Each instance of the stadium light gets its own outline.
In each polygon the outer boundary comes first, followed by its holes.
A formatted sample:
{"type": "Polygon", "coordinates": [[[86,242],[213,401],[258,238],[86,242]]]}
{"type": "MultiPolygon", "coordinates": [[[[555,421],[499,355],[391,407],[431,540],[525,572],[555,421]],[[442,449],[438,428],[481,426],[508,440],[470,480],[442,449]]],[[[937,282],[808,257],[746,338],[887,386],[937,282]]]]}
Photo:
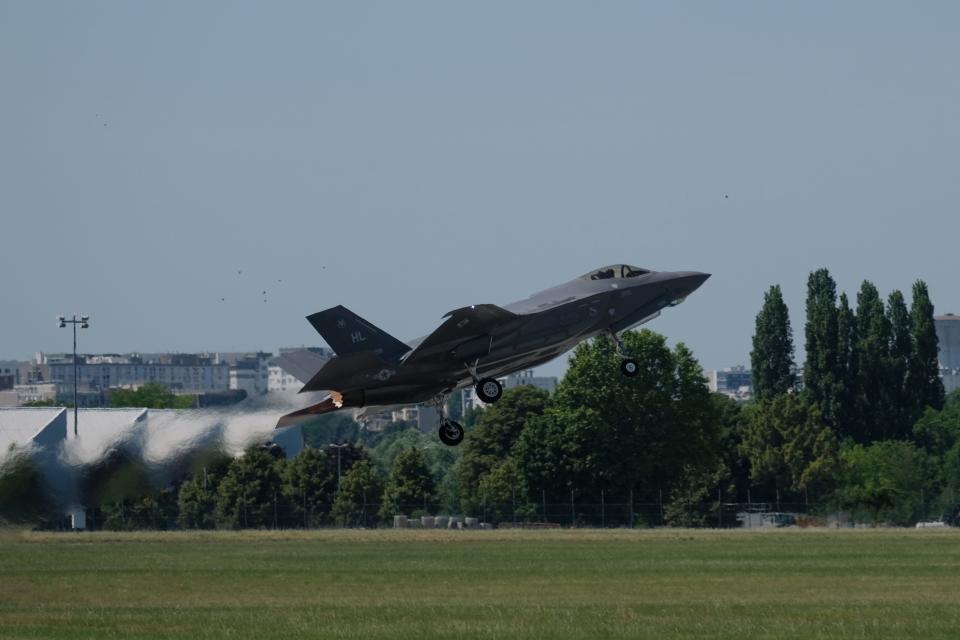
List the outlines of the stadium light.
{"type": "Polygon", "coordinates": [[[70,320],[66,319],[64,315],[58,316],[59,328],[65,328],[67,324],[73,324],[73,365],[74,373],[73,378],[74,394],[74,437],[76,438],[78,434],[78,374],[77,351],[77,325],[84,329],[89,328],[89,316],[81,315],[79,319],[75,313],[70,320]]]}
{"type": "Polygon", "coordinates": [[[345,447],[349,446],[349,443],[343,443],[341,444],[328,444],[327,446],[330,448],[336,448],[338,453],[338,457],[337,458],[338,464],[337,468],[338,472],[337,479],[338,477],[337,492],[338,494],[340,490],[341,472],[341,450],[345,447]]]}

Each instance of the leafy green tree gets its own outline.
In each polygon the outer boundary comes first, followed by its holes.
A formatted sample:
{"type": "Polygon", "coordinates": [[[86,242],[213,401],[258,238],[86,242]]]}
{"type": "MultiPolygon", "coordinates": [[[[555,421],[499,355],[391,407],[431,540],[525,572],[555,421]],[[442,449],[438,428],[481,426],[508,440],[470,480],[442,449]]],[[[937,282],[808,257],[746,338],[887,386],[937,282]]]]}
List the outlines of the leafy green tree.
{"type": "Polygon", "coordinates": [[[565,377],[558,386],[544,415],[529,419],[514,448],[515,457],[531,491],[538,495],[542,490],[550,500],[567,500],[572,489],[585,501],[598,502],[601,490],[625,500],[632,492],[636,502],[655,501],[661,489],[667,496],[688,470],[712,469],[717,461],[721,428],[717,409],[706,386],[702,370],[684,344],[670,351],[663,336],[646,330],[624,334],[625,351],[639,363],[638,375],[628,378],[619,373],[620,359],[608,341],[598,340],[577,346],[565,377]]]}
{"type": "Polygon", "coordinates": [[[789,392],[794,388],[794,368],[793,339],[788,310],[784,302],[779,285],[771,286],[764,298],[764,303],[756,318],[751,359],[753,389],[754,397],[761,401],[789,392]]]}
{"type": "Polygon", "coordinates": [[[211,482],[212,478],[205,478],[201,475],[192,477],[181,484],[178,496],[178,524],[184,529],[211,529],[215,527],[215,514],[217,494],[216,485],[211,482]]]}
{"type": "Polygon", "coordinates": [[[401,431],[396,431],[382,438],[379,444],[371,452],[371,456],[382,476],[388,476],[398,456],[404,451],[410,448],[417,448],[422,452],[436,484],[437,490],[435,498],[443,510],[456,511],[459,507],[459,492],[456,471],[458,458],[462,453],[462,447],[450,447],[442,444],[434,432],[423,433],[415,425],[409,424],[401,431]]]}
{"type": "Polygon", "coordinates": [[[958,442],[960,442],[960,389],[949,395],[942,410],[937,410],[929,407],[913,426],[913,439],[916,444],[921,447],[930,455],[940,458],[958,442]]]}
{"type": "Polygon", "coordinates": [[[467,432],[458,463],[457,469],[462,507],[465,512],[475,513],[481,501],[480,484],[483,477],[507,458],[528,419],[544,412],[549,396],[547,392],[531,386],[522,386],[506,390],[500,400],[482,413],[475,427],[467,432]]]}
{"type": "Polygon", "coordinates": [[[858,391],[856,411],[858,425],[853,434],[856,441],[866,443],[882,438],[888,430],[886,426],[889,420],[889,395],[887,391],[889,352],[891,328],[876,287],[868,281],[864,281],[858,294],[857,319],[857,337],[856,354],[858,366],[857,387],[858,391]]]}
{"type": "Polygon", "coordinates": [[[132,498],[106,502],[99,507],[103,518],[103,528],[110,530],[163,530],[171,528],[177,521],[177,492],[172,490],[149,490],[143,494],[132,498]]]}
{"type": "Polygon", "coordinates": [[[687,469],[681,474],[682,482],[677,483],[671,491],[670,498],[664,509],[664,517],[667,525],[675,527],[698,528],[718,525],[718,511],[721,507],[715,487],[726,487],[729,496],[730,478],[730,469],[719,462],[712,470],[693,468],[687,469]]]}
{"type": "Polygon", "coordinates": [[[10,450],[3,453],[4,457],[0,466],[0,522],[31,523],[39,524],[46,521],[52,517],[52,505],[48,495],[48,487],[40,471],[27,451],[11,446],[10,450]]]}
{"type": "Polygon", "coordinates": [[[278,525],[282,483],[283,459],[275,457],[261,446],[252,446],[231,463],[225,476],[219,484],[216,509],[216,515],[218,526],[229,528],[266,528],[278,525]]]}
{"type": "Polygon", "coordinates": [[[838,355],[839,338],[838,313],[836,306],[836,284],[827,269],[820,269],[811,273],[808,279],[805,334],[806,340],[806,359],[804,369],[804,390],[819,409],[821,419],[830,426],[836,426],[838,411],[838,397],[841,393],[840,362],[838,355]]]}
{"type": "Polygon", "coordinates": [[[883,439],[903,439],[909,437],[912,425],[919,415],[918,410],[911,401],[907,377],[913,352],[912,335],[912,322],[901,291],[894,290],[888,298],[887,315],[890,331],[889,355],[886,374],[886,403],[889,413],[886,423],[887,430],[883,435],[883,439]]]}
{"type": "Polygon", "coordinates": [[[157,409],[188,409],[196,406],[197,399],[195,395],[175,395],[164,385],[157,383],[147,383],[136,389],[115,389],[110,391],[109,403],[111,407],[119,408],[124,407],[141,407],[157,409]]]}
{"type": "Polygon", "coordinates": [[[960,508],[960,389],[949,395],[942,410],[938,410],[928,407],[913,428],[913,441],[928,454],[931,469],[928,484],[937,495],[931,513],[936,513],[952,524],[958,524],[958,508],[960,508]]]}
{"type": "Polygon", "coordinates": [[[816,494],[823,494],[829,487],[836,464],[837,440],[832,430],[822,424],[818,407],[802,395],[788,394],[757,405],[744,425],[742,440],[742,452],[750,459],[751,476],[754,482],[773,482],[777,488],[797,493],[812,491],[816,494]]]}
{"type": "Polygon", "coordinates": [[[435,488],[434,478],[428,467],[423,453],[418,448],[411,448],[404,451],[397,457],[385,486],[381,508],[379,514],[383,520],[388,521],[396,514],[409,513],[423,509],[434,498],[435,488]]]}
{"type": "Polygon", "coordinates": [[[842,439],[853,436],[856,432],[857,417],[856,406],[858,391],[858,367],[856,346],[857,342],[857,320],[850,306],[846,293],[842,293],[839,298],[839,304],[837,313],[838,339],[837,355],[838,359],[838,386],[835,428],[838,438],[842,439]]]}
{"type": "Polygon", "coordinates": [[[335,455],[324,449],[306,447],[284,465],[282,492],[285,504],[283,524],[290,526],[312,527],[323,521],[333,501],[337,483],[335,455]]]}
{"type": "Polygon", "coordinates": [[[301,427],[305,446],[313,448],[320,449],[330,444],[350,442],[357,442],[360,438],[360,425],[348,416],[337,413],[320,416],[301,427]]]}
{"type": "Polygon", "coordinates": [[[865,512],[874,524],[887,523],[898,526],[908,526],[921,517],[921,497],[926,475],[924,454],[911,443],[899,441],[879,441],[867,446],[856,444],[840,451],[840,470],[836,496],[842,506],[857,513],[865,512]]]}
{"type": "Polygon", "coordinates": [[[469,406],[463,411],[462,422],[463,426],[468,429],[475,426],[480,417],[484,414],[485,408],[469,406]]]}
{"type": "Polygon", "coordinates": [[[480,514],[487,522],[496,523],[515,520],[526,521],[535,518],[536,509],[527,500],[528,493],[524,477],[514,459],[508,457],[482,476],[479,483],[478,493],[481,497],[480,514]]]}
{"type": "Polygon", "coordinates": [[[910,315],[913,334],[913,351],[908,373],[907,387],[911,392],[914,407],[921,413],[927,406],[938,410],[944,406],[945,398],[944,386],[939,374],[938,342],[933,313],[933,305],[929,297],[927,286],[921,279],[913,285],[913,296],[910,315]]]}
{"type": "Polygon", "coordinates": [[[217,450],[199,452],[193,462],[192,468],[179,488],[177,499],[177,522],[180,527],[187,529],[213,529],[216,525],[216,517],[217,490],[219,483],[229,468],[232,458],[217,450]]]}
{"type": "Polygon", "coordinates": [[[383,489],[383,482],[374,464],[368,460],[361,460],[352,466],[349,472],[343,476],[340,489],[336,494],[331,513],[333,520],[340,526],[366,526],[372,513],[372,507],[381,500],[383,489]]]}

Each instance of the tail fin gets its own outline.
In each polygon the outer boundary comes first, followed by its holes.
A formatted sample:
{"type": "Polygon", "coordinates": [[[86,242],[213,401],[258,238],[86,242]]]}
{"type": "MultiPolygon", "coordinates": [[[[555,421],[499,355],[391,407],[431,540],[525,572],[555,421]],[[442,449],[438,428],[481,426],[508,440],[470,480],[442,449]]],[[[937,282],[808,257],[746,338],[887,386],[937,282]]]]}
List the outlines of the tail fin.
{"type": "Polygon", "coordinates": [[[306,318],[335,352],[340,356],[360,351],[374,351],[385,357],[398,357],[410,350],[410,347],[355,314],[341,305],[311,315],[306,318]]]}

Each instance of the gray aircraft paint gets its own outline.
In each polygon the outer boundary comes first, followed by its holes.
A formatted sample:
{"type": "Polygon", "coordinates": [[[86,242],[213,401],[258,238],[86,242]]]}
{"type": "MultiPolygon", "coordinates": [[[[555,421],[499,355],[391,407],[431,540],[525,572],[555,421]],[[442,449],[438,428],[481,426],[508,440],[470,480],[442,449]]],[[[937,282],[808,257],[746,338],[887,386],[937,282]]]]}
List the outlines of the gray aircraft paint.
{"type": "Polygon", "coordinates": [[[473,384],[480,378],[495,378],[543,364],[573,348],[578,342],[603,334],[617,334],[656,317],[662,309],[678,304],[710,277],[708,273],[692,272],[654,272],[622,264],[602,268],[503,307],[490,304],[473,305],[449,312],[440,326],[429,335],[405,344],[340,305],[307,317],[338,355],[307,377],[303,360],[295,353],[279,357],[281,368],[289,360],[292,373],[307,383],[301,391],[330,390],[330,395],[322,402],[280,418],[278,428],[304,421],[316,415],[345,408],[412,404],[432,400],[473,384]]]}

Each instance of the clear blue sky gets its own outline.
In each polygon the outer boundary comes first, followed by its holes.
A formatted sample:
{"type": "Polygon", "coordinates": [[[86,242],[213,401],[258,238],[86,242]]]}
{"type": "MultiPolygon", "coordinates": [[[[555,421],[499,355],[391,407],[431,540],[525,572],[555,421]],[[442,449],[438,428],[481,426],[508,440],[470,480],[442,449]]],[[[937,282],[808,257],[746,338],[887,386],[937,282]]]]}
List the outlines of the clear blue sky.
{"type": "Polygon", "coordinates": [[[782,284],[801,348],[803,298],[808,271],[827,266],[850,294],[868,277],[886,294],[924,278],[939,312],[959,311],[960,175],[960,3],[747,3],[468,3],[15,2],[0,3],[0,271],[3,277],[0,358],[69,349],[69,335],[54,325],[57,313],[88,312],[94,321],[80,342],[82,351],[237,350],[317,343],[304,315],[339,303],[404,339],[428,333],[447,310],[471,303],[505,303],[608,263],[626,262],[655,269],[709,271],[715,276],[686,302],[649,326],[691,346],[707,369],[747,362],[755,314],[770,283],[782,284]]]}

